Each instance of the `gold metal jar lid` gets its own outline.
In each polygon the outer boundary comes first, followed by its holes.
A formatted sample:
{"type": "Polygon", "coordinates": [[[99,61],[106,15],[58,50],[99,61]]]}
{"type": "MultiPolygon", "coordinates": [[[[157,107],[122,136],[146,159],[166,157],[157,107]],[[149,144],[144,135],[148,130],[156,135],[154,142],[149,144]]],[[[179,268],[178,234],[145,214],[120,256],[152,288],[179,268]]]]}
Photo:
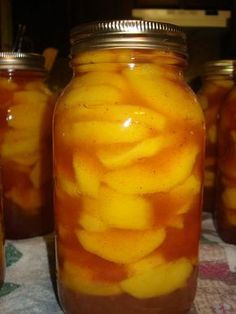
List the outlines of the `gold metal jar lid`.
{"type": "Polygon", "coordinates": [[[224,59],[226,60],[215,60],[207,62],[203,65],[203,69],[202,74],[203,77],[214,76],[221,75],[233,77],[236,74],[234,74],[236,67],[236,60],[224,59]]]}
{"type": "Polygon", "coordinates": [[[129,48],[136,49],[158,49],[179,54],[185,57],[187,56],[186,36],[180,27],[172,24],[141,20],[112,20],[108,21],[102,21],[83,24],[71,30],[71,52],[72,56],[79,52],[84,50],[99,49],[129,48]]]}
{"type": "Polygon", "coordinates": [[[28,70],[41,71],[45,71],[44,62],[45,60],[43,56],[39,54],[33,53],[10,52],[9,52],[0,52],[0,70],[28,70]]]}

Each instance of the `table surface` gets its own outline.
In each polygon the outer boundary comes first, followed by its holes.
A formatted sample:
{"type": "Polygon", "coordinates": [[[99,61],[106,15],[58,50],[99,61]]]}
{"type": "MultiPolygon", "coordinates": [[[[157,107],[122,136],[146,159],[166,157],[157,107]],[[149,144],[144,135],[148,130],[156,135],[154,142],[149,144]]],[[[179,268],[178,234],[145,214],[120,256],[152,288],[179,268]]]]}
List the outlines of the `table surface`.
{"type": "MultiPolygon", "coordinates": [[[[53,234],[48,236],[16,241],[6,241],[6,259],[7,265],[5,283],[0,292],[0,314],[34,314],[38,313],[47,314],[63,314],[57,300],[55,290],[55,272],[54,265],[53,234]]],[[[210,214],[204,213],[202,221],[202,235],[200,247],[200,265],[197,292],[193,306],[190,313],[195,314],[199,313],[204,314],[236,314],[236,246],[226,244],[219,239],[214,228],[210,214]]]]}

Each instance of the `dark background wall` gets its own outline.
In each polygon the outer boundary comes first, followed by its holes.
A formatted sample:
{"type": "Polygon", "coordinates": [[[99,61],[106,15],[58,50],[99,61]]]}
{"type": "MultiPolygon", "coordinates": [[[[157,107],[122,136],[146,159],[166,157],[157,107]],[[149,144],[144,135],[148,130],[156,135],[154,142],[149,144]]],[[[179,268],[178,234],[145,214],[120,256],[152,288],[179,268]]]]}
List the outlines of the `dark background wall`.
{"type": "Polygon", "coordinates": [[[16,34],[18,29],[18,25],[21,24],[26,25],[26,37],[24,45],[24,49],[32,49],[41,53],[45,47],[52,46],[58,48],[60,55],[68,55],[69,49],[69,33],[71,28],[85,22],[104,19],[127,18],[131,17],[132,1],[128,0],[73,0],[11,0],[12,6],[13,34],[13,38],[16,38],[16,34]]]}
{"type": "Polygon", "coordinates": [[[85,22],[104,19],[127,18],[131,18],[131,12],[133,7],[185,8],[190,9],[195,8],[208,10],[208,14],[214,14],[219,9],[230,9],[232,12],[232,18],[228,27],[224,28],[185,28],[188,37],[189,55],[189,61],[190,65],[186,74],[187,79],[190,81],[194,80],[199,74],[200,65],[207,61],[214,59],[227,58],[236,58],[236,0],[131,0],[7,0],[11,2],[12,10],[12,35],[13,41],[16,39],[17,31],[20,24],[26,25],[26,30],[22,49],[28,51],[32,51],[41,53],[46,47],[55,47],[58,51],[58,57],[51,73],[51,78],[55,85],[64,86],[70,78],[72,73],[68,65],[69,46],[70,48],[69,37],[70,29],[75,26],[85,22]]]}

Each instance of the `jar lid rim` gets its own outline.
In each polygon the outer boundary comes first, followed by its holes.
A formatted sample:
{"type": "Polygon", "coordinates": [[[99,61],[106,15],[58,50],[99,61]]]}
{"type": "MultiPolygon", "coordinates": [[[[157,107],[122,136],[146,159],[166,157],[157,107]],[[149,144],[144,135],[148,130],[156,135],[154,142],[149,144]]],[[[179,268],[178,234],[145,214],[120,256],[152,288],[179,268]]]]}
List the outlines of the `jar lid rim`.
{"type": "Polygon", "coordinates": [[[98,21],[82,24],[73,28],[72,29],[70,34],[71,50],[71,54],[73,55],[80,51],[90,49],[99,49],[104,48],[108,49],[121,48],[150,49],[154,49],[157,48],[167,50],[178,53],[184,56],[187,56],[186,35],[180,27],[174,24],[152,21],[131,19],[129,20],[112,20],[98,21]]]}
{"type": "Polygon", "coordinates": [[[5,51],[7,52],[0,52],[0,69],[15,70],[27,69],[39,71],[45,71],[45,69],[44,64],[45,60],[44,56],[36,53],[16,52],[11,52],[5,51]]]}
{"type": "Polygon", "coordinates": [[[221,75],[231,75],[231,77],[234,73],[236,68],[236,60],[232,59],[220,59],[218,60],[213,60],[209,61],[204,64],[203,65],[202,76],[221,75]]]}

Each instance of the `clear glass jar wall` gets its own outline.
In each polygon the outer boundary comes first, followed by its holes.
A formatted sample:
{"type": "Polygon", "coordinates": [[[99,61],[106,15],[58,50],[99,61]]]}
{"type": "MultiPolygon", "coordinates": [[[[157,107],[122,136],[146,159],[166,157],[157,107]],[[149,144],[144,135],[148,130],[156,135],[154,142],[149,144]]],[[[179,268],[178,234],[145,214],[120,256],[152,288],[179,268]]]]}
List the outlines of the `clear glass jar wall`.
{"type": "Polygon", "coordinates": [[[0,108],[1,130],[0,149],[2,168],[3,198],[6,238],[17,239],[41,235],[53,231],[53,224],[52,185],[51,151],[51,128],[54,100],[53,96],[45,84],[45,72],[43,66],[44,59],[40,55],[16,53],[0,53],[0,108]]]}
{"type": "Polygon", "coordinates": [[[202,87],[197,93],[199,101],[203,109],[206,123],[206,148],[205,171],[203,202],[203,210],[214,213],[216,192],[215,186],[217,161],[217,139],[218,121],[220,108],[225,98],[232,88],[234,84],[233,74],[235,65],[233,60],[219,60],[206,63],[203,68],[202,81],[202,87]]]}
{"type": "Polygon", "coordinates": [[[224,102],[222,108],[220,118],[218,136],[218,167],[216,185],[217,193],[215,218],[218,231],[221,238],[226,242],[236,244],[236,144],[236,119],[235,121],[236,113],[236,87],[234,87],[224,102]]]}
{"type": "Polygon", "coordinates": [[[183,313],[189,309],[195,294],[198,263],[198,249],[200,229],[204,142],[204,129],[203,114],[194,94],[183,80],[182,69],[185,64],[185,58],[182,50],[185,40],[181,31],[173,26],[159,23],[147,23],[140,21],[117,21],[109,23],[92,24],[76,29],[72,35],[72,46],[74,77],[58,100],[54,117],[53,145],[54,156],[57,274],[60,301],[66,313],[96,314],[137,313],[183,313]],[[165,36],[167,47],[152,41],[165,36]]]}

